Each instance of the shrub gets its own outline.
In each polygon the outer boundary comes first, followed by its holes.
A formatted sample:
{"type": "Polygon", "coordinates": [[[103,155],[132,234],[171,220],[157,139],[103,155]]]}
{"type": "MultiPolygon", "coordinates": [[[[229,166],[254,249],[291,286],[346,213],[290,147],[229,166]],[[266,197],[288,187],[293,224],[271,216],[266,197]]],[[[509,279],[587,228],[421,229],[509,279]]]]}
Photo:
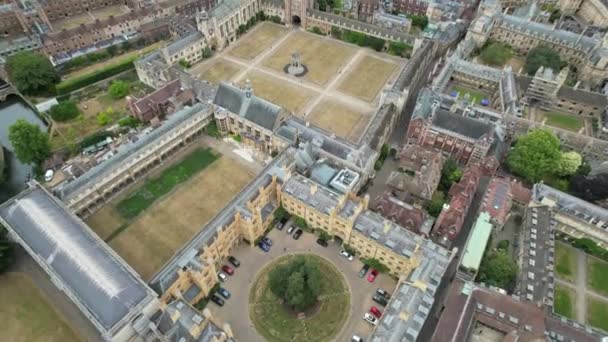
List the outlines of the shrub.
{"type": "Polygon", "coordinates": [[[394,55],[404,57],[406,57],[406,52],[407,52],[411,51],[413,47],[412,46],[405,43],[399,42],[390,42],[388,48],[388,53],[394,55]]]}
{"type": "Polygon", "coordinates": [[[510,59],[512,55],[512,51],[510,46],[506,44],[498,42],[492,42],[485,47],[481,52],[480,57],[483,62],[490,65],[495,66],[502,66],[510,59]]]}
{"type": "Polygon", "coordinates": [[[240,143],[241,141],[242,143],[242,139],[241,135],[237,134],[238,135],[234,135],[233,138],[235,141],[240,143]]]}
{"type": "Polygon", "coordinates": [[[133,57],[94,71],[83,75],[66,80],[57,85],[56,90],[59,95],[67,94],[73,91],[92,84],[131,69],[134,68],[133,61],[138,57],[133,55],[133,57]]]}
{"type": "Polygon", "coordinates": [[[377,259],[373,258],[362,258],[361,260],[363,264],[367,265],[370,267],[375,269],[381,273],[385,273],[389,270],[388,267],[381,262],[377,259]]]}
{"type": "Polygon", "coordinates": [[[75,103],[71,101],[64,101],[52,106],[49,111],[49,113],[52,119],[59,122],[63,122],[71,120],[77,117],[80,113],[75,103]]]}
{"type": "Polygon", "coordinates": [[[135,117],[131,116],[130,116],[120,119],[118,123],[120,127],[129,127],[134,128],[140,125],[141,123],[141,121],[135,117]]]}
{"type": "Polygon", "coordinates": [[[307,31],[320,35],[324,35],[324,33],[319,27],[315,26],[314,26],[307,31]]]}
{"type": "Polygon", "coordinates": [[[123,98],[128,95],[130,90],[130,85],[126,82],[121,80],[117,80],[112,82],[108,90],[109,93],[111,97],[115,99],[119,99],[123,98]]]}
{"type": "Polygon", "coordinates": [[[105,131],[100,131],[102,132],[97,132],[84,138],[80,143],[81,149],[83,149],[89,146],[91,146],[103,141],[108,137],[113,137],[112,133],[105,131]]]}

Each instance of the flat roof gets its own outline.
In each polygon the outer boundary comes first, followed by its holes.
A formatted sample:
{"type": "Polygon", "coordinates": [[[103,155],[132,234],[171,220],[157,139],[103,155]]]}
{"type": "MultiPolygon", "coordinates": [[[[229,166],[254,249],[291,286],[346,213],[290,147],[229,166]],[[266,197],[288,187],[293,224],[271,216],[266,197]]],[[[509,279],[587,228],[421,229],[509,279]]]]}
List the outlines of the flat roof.
{"type": "Polygon", "coordinates": [[[461,266],[471,269],[478,270],[491,234],[493,225],[490,222],[490,215],[486,212],[481,212],[474,224],[471,234],[467,242],[461,262],[461,266]]]}
{"type": "Polygon", "coordinates": [[[89,318],[93,320],[98,329],[105,329],[104,333],[110,330],[149,296],[154,294],[152,290],[83,222],[37,183],[32,187],[0,206],[0,219],[4,220],[9,230],[55,281],[59,281],[66,293],[89,318]]]}

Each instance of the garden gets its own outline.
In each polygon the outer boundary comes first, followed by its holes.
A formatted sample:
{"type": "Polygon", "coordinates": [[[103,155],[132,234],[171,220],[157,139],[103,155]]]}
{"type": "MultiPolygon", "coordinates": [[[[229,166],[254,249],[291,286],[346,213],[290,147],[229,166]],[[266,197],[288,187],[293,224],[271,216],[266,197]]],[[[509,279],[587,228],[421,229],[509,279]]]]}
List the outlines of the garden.
{"type": "Polygon", "coordinates": [[[543,112],[547,125],[556,127],[574,132],[579,132],[582,127],[583,129],[584,123],[582,118],[572,115],[565,114],[556,112],[543,112]]]}
{"type": "Polygon", "coordinates": [[[565,286],[562,286],[558,284],[555,288],[554,307],[555,312],[558,314],[568,318],[573,319],[574,317],[573,305],[575,300],[575,295],[572,290],[565,286]]]}
{"type": "Polygon", "coordinates": [[[250,316],[256,330],[268,341],[332,341],[341,329],[347,318],[350,307],[350,295],[345,280],[338,270],[329,262],[318,256],[306,254],[286,256],[279,259],[266,266],[259,274],[252,287],[249,298],[250,316]]]}
{"type": "Polygon", "coordinates": [[[568,281],[573,282],[575,278],[576,274],[576,259],[575,250],[561,243],[555,243],[555,269],[558,275],[562,278],[568,281]]]}

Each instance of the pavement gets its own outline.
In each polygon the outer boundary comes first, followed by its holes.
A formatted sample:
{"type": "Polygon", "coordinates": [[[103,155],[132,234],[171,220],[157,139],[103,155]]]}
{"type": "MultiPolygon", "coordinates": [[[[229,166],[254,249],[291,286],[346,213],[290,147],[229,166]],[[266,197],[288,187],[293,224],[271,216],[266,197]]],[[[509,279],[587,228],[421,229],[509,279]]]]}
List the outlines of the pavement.
{"type": "Polygon", "coordinates": [[[284,255],[300,253],[310,253],[323,257],[334,265],[344,277],[350,290],[351,304],[350,310],[346,323],[334,341],[351,341],[352,335],[355,334],[365,339],[371,334],[372,326],[363,320],[363,316],[374,304],[383,312],[383,307],[375,303],[371,299],[377,288],[382,288],[392,293],[397,283],[393,278],[381,273],[372,284],[364,278],[359,278],[358,273],[363,265],[357,258],[351,262],[338,254],[341,249],[339,244],[329,241],[329,247],[322,247],[316,243],[317,236],[306,232],[297,241],[286,234],[287,227],[281,231],[274,229],[267,235],[274,242],[270,252],[266,253],[257,247],[242,245],[237,248],[233,254],[242,264],[236,271],[222,286],[231,292],[231,297],[222,308],[212,303],[208,304],[214,315],[225,322],[229,322],[236,338],[250,342],[265,341],[256,331],[249,317],[249,295],[251,286],[258,272],[268,263],[284,255]]]}

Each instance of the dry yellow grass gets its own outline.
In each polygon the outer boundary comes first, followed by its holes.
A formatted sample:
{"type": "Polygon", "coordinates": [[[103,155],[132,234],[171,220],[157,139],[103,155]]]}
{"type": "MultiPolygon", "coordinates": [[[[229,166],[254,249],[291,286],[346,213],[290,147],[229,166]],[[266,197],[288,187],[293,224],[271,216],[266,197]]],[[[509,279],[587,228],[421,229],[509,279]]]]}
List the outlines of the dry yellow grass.
{"type": "Polygon", "coordinates": [[[325,100],[315,107],[307,119],[312,124],[335,134],[339,137],[353,141],[356,141],[367,123],[370,117],[332,100],[325,100]]]}
{"type": "Polygon", "coordinates": [[[67,324],[53,309],[41,292],[37,289],[30,279],[23,274],[10,272],[0,276],[0,341],[22,342],[33,341],[48,341],[67,342],[80,340],[67,324]]]}
{"type": "Polygon", "coordinates": [[[352,56],[357,49],[337,41],[333,41],[329,39],[324,39],[311,33],[303,32],[297,32],[279,46],[275,52],[264,61],[264,65],[276,70],[282,72],[285,65],[289,63],[294,52],[299,52],[301,56],[301,62],[308,67],[308,72],[303,78],[319,85],[323,85],[327,83],[352,56]]]}
{"type": "Polygon", "coordinates": [[[291,112],[297,114],[303,109],[305,105],[313,96],[317,95],[314,92],[299,86],[290,84],[274,77],[257,72],[247,75],[245,79],[250,79],[252,83],[254,94],[282,107],[291,112]]]}
{"type": "Polygon", "coordinates": [[[253,59],[265,50],[272,46],[272,44],[286,34],[288,30],[286,27],[276,24],[268,22],[262,23],[251,32],[239,40],[237,45],[229,51],[229,54],[235,57],[247,60],[253,59]]]}
{"type": "Polygon", "coordinates": [[[361,58],[341,83],[338,89],[345,93],[367,101],[373,101],[382,88],[397,68],[397,64],[389,62],[368,55],[361,58]]]}
{"type": "MultiPolygon", "coordinates": [[[[212,218],[255,176],[255,172],[245,168],[235,160],[227,156],[223,156],[190,180],[183,184],[165,198],[155,203],[139,216],[122,232],[108,244],[123,258],[145,279],[149,278],[183,245],[189,240],[212,218]]],[[[121,225],[121,220],[115,209],[111,208],[99,212],[87,221],[98,234],[107,236],[114,229],[107,229],[105,225],[121,225]]]]}
{"type": "Polygon", "coordinates": [[[210,61],[194,66],[189,72],[193,75],[197,76],[198,78],[203,79],[215,84],[219,84],[221,80],[222,81],[229,82],[242,68],[236,64],[220,58],[217,58],[210,61]]]}

